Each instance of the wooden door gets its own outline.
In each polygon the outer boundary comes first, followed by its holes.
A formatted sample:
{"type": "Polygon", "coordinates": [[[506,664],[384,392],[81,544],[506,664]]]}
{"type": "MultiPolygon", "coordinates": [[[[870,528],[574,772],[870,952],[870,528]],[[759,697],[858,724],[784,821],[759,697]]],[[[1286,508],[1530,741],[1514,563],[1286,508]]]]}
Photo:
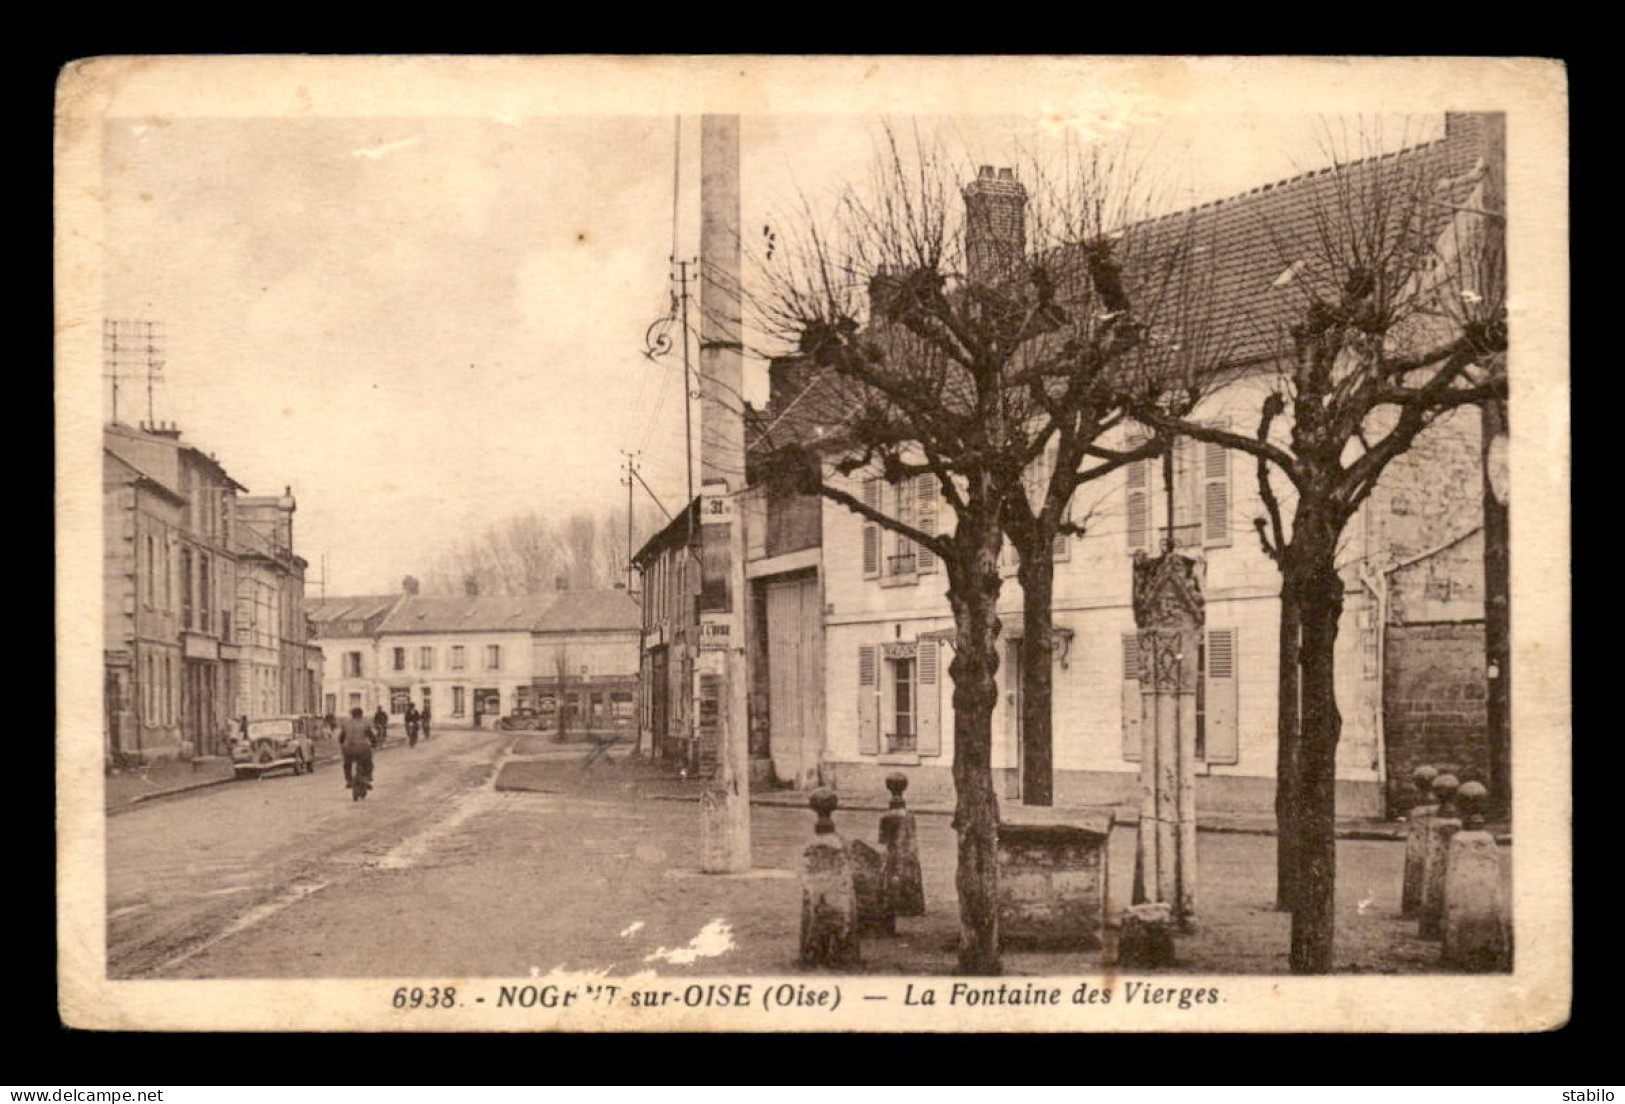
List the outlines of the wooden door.
{"type": "Polygon", "coordinates": [[[767,609],[769,684],[769,750],[776,778],[798,780],[801,773],[801,741],[803,709],[801,667],[801,586],[795,582],[773,582],[766,586],[767,609]]]}
{"type": "Polygon", "coordinates": [[[767,659],[769,670],[769,751],[776,777],[802,787],[816,784],[821,753],[822,645],[820,595],[816,577],[769,583],[765,588],[767,603],[767,659]]]}

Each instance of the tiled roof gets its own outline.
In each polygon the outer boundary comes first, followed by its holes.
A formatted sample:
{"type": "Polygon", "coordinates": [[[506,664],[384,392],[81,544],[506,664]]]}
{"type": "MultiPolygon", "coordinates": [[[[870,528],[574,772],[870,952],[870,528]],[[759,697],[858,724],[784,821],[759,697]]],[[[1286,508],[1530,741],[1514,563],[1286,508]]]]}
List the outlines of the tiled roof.
{"type": "Polygon", "coordinates": [[[534,627],[539,632],[638,630],[641,625],[641,609],[624,588],[561,591],[534,627]]]}
{"type": "Polygon", "coordinates": [[[387,617],[378,630],[383,633],[505,631],[531,631],[554,602],[553,595],[540,596],[409,596],[387,617]]]}
{"type": "Polygon", "coordinates": [[[385,613],[401,597],[398,593],[384,596],[330,597],[306,600],[306,615],[317,624],[351,620],[365,620],[385,613]]]}
{"type": "MultiPolygon", "coordinates": [[[[1326,274],[1318,270],[1329,213],[1383,191],[1396,177],[1419,184],[1431,198],[1424,207],[1437,221],[1422,227],[1421,238],[1439,234],[1476,185],[1482,150],[1475,116],[1455,116],[1444,138],[1381,156],[1340,164],[1255,188],[1248,192],[1136,224],[1119,236],[1116,255],[1131,273],[1140,265],[1154,265],[1179,247],[1188,250],[1186,263],[1202,275],[1178,281],[1205,302],[1202,344],[1235,368],[1271,360],[1283,351],[1287,328],[1300,318],[1308,290],[1322,285],[1326,274]]],[[[834,441],[844,414],[857,399],[854,386],[834,373],[818,369],[802,356],[775,361],[769,407],[746,416],[751,459],[792,442],[813,446],[834,441]]]]}

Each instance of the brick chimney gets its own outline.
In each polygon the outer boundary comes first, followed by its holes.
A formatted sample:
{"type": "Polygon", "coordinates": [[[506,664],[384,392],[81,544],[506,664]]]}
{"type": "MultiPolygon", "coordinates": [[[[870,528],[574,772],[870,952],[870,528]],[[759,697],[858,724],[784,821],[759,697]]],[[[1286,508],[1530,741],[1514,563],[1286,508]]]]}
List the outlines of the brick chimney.
{"type": "Polygon", "coordinates": [[[471,597],[476,597],[479,593],[479,586],[476,578],[472,574],[464,577],[463,583],[465,595],[471,597]]]}
{"type": "Polygon", "coordinates": [[[401,586],[404,593],[410,596],[417,596],[420,588],[418,578],[407,574],[402,580],[401,586]]]}
{"type": "Polygon", "coordinates": [[[1028,196],[1025,189],[1015,178],[1013,169],[981,165],[976,179],[964,186],[962,193],[965,201],[965,232],[967,275],[973,282],[994,282],[1021,261],[1025,250],[1025,208],[1028,196]]]}

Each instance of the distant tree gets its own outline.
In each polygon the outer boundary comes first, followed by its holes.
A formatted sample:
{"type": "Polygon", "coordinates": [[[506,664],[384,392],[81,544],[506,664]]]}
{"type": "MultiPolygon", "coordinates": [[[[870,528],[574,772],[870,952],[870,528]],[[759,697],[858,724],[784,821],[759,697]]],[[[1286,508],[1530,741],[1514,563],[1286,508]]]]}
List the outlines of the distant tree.
{"type": "MultiPolygon", "coordinates": [[[[425,594],[461,594],[465,578],[474,578],[481,594],[512,595],[542,594],[554,591],[561,576],[572,589],[611,587],[626,582],[626,508],[610,506],[598,511],[578,511],[563,518],[543,510],[518,514],[493,523],[476,536],[442,554],[423,575],[425,594]]],[[[640,543],[658,530],[663,520],[651,509],[643,506],[634,517],[634,540],[640,543]]]]}

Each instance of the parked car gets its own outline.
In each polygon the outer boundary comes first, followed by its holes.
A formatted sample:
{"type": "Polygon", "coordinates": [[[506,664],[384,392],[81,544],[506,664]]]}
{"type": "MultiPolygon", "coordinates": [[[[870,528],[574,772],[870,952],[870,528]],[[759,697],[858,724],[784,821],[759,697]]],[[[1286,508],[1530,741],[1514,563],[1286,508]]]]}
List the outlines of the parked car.
{"type": "Polygon", "coordinates": [[[235,777],[240,778],[261,777],[274,770],[291,769],[294,774],[311,773],[315,768],[315,739],[321,722],[319,718],[294,715],[284,715],[247,720],[245,728],[237,734],[231,749],[235,777]]]}
{"type": "Polygon", "coordinates": [[[535,730],[542,727],[542,718],[540,713],[531,706],[517,706],[512,713],[501,718],[496,724],[499,729],[510,731],[521,730],[535,730]]]}

